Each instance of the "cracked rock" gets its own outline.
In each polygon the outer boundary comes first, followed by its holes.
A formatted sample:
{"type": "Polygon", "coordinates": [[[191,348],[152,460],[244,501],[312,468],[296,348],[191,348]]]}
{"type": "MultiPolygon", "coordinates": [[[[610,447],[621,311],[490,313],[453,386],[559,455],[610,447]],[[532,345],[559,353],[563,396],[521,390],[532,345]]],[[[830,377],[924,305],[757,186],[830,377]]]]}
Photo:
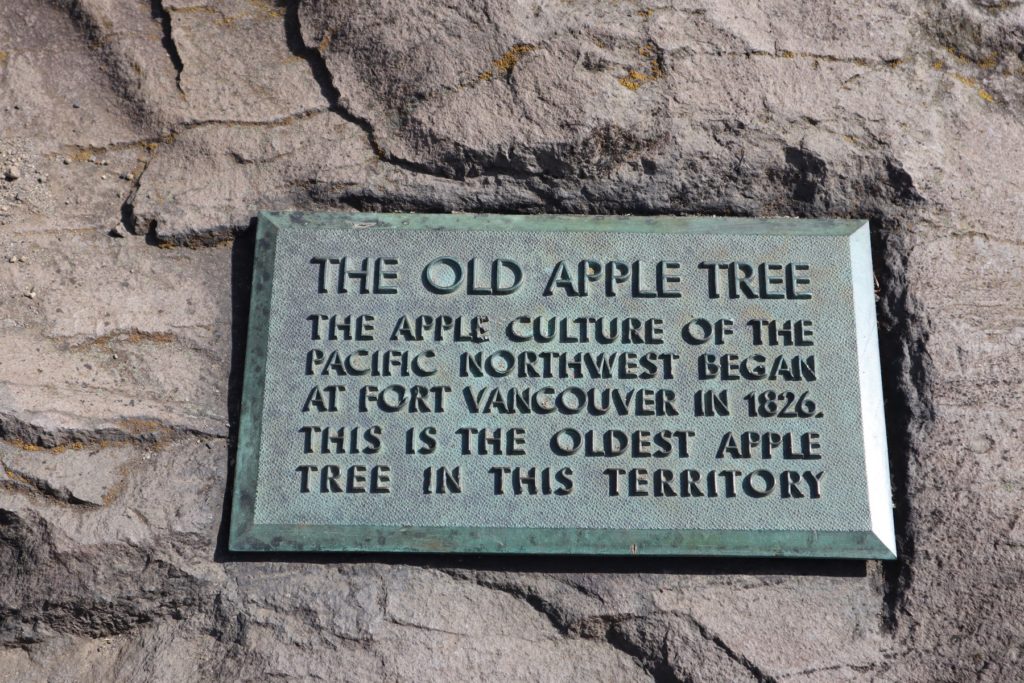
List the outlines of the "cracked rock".
{"type": "Polygon", "coordinates": [[[1024,239],[1020,159],[1024,158],[1024,3],[981,0],[833,3],[711,1],[677,3],[262,0],[23,0],[0,4],[0,210],[10,267],[0,273],[0,527],[0,676],[19,681],[342,680],[660,681],[1017,680],[1024,678],[1024,508],[1018,438],[1024,406],[1024,239]],[[865,218],[871,220],[881,349],[900,559],[893,563],[718,559],[234,556],[224,548],[251,280],[254,215],[263,209],[669,214],[865,218]]]}

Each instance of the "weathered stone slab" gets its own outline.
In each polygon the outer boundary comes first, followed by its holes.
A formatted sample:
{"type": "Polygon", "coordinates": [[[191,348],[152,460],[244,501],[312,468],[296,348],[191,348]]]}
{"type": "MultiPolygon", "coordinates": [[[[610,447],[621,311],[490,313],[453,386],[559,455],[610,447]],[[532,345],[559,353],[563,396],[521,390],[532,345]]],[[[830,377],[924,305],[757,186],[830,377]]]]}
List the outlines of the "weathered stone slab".
{"type": "Polygon", "coordinates": [[[620,554],[683,554],[893,558],[895,550],[882,405],[869,231],[865,221],[821,220],[291,213],[260,216],[230,546],[241,551],[294,550],[620,554]]]}

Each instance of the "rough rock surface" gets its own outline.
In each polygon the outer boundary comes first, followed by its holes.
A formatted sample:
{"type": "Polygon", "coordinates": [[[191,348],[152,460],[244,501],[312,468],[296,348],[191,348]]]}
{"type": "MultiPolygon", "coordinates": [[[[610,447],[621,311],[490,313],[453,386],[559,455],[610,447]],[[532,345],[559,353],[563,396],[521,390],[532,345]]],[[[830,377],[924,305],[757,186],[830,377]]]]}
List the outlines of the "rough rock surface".
{"type": "Polygon", "coordinates": [[[362,680],[1003,681],[1024,679],[1024,471],[1018,450],[1024,407],[1024,6],[1017,0],[952,0],[801,3],[794,0],[566,1],[412,0],[20,0],[0,3],[0,435],[0,678],[6,681],[362,680]],[[226,553],[224,531],[252,259],[251,221],[258,209],[322,209],[832,216],[872,219],[890,441],[901,559],[893,563],[775,561],[272,557],[260,562],[226,553]]]}

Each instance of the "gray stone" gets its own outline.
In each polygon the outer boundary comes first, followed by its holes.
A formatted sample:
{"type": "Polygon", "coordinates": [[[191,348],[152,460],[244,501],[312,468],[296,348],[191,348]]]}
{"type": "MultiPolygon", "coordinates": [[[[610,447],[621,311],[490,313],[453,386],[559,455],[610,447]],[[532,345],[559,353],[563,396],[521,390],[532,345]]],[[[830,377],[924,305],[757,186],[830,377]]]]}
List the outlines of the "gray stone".
{"type": "Polygon", "coordinates": [[[264,680],[270,677],[413,680],[1016,680],[1024,677],[1023,469],[1017,457],[1024,400],[1020,158],[1024,158],[1023,4],[982,0],[832,4],[792,2],[570,3],[409,2],[25,0],[0,4],[0,169],[15,163],[47,183],[0,183],[4,252],[29,259],[0,273],[0,458],[0,667],[11,680],[264,680]],[[258,209],[295,209],[782,215],[871,218],[900,558],[896,564],[757,561],[530,560],[279,557],[258,564],[224,553],[225,504],[236,415],[252,246],[248,226],[258,209]],[[105,234],[119,220],[137,235],[115,241],[105,234]]]}

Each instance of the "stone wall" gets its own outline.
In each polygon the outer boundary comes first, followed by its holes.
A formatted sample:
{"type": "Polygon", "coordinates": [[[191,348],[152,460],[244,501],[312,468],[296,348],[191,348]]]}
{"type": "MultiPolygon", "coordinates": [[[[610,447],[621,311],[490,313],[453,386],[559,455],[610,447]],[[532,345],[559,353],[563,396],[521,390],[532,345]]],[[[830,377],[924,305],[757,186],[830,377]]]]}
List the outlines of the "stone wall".
{"type": "Polygon", "coordinates": [[[823,2],[712,0],[660,3],[571,0],[437,2],[433,0],[9,0],[0,4],[0,675],[8,681],[364,680],[1003,681],[1024,678],[1024,467],[1016,459],[1024,409],[1024,9],[1019,0],[823,2]],[[224,544],[257,210],[300,209],[817,216],[868,218],[872,223],[900,560],[894,563],[698,559],[232,556],[224,544]]]}

